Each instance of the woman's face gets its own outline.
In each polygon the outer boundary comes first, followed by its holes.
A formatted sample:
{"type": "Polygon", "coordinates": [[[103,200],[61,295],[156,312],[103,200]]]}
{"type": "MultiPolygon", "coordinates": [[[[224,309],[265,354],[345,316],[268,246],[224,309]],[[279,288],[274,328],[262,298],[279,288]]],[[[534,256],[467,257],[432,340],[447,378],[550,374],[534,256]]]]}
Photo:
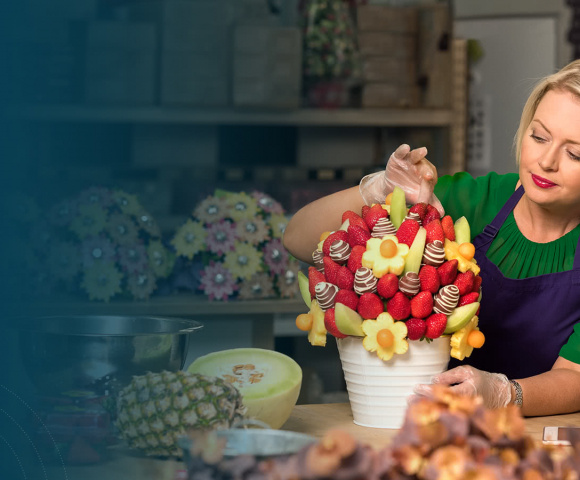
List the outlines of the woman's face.
{"type": "Polygon", "coordinates": [[[533,202],[556,213],[560,212],[577,215],[580,210],[580,100],[567,91],[548,91],[540,102],[530,125],[527,130],[522,142],[519,173],[527,197],[533,202]]]}

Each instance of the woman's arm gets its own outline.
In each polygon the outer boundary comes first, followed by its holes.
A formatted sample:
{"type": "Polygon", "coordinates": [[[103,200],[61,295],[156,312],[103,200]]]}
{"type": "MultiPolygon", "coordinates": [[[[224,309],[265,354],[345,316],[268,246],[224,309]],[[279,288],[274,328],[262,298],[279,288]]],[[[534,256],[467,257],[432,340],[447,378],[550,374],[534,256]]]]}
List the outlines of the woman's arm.
{"type": "Polygon", "coordinates": [[[283,239],[284,246],[293,256],[307,263],[312,263],[312,254],[320,240],[320,235],[326,231],[333,231],[341,227],[342,213],[347,210],[352,210],[360,214],[364,202],[359,191],[360,187],[356,186],[324,197],[305,206],[294,215],[286,227],[283,239]]]}
{"type": "Polygon", "coordinates": [[[526,416],[539,416],[568,413],[580,411],[580,365],[559,357],[550,371],[542,374],[517,381],[521,385],[523,396],[522,414],[526,416]]]}

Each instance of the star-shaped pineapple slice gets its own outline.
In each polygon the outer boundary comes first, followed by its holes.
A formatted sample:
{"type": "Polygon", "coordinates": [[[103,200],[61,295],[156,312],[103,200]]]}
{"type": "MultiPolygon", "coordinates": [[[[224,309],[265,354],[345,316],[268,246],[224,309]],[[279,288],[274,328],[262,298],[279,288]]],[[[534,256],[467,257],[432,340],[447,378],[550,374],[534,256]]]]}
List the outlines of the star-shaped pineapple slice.
{"type": "Polygon", "coordinates": [[[460,247],[465,244],[460,245],[456,242],[452,241],[448,239],[445,239],[444,248],[445,255],[445,259],[448,260],[456,259],[458,262],[458,270],[463,273],[470,270],[475,274],[473,275],[478,275],[480,271],[480,267],[477,264],[475,258],[467,258],[463,255],[462,255],[460,247]]]}
{"type": "Polygon", "coordinates": [[[391,359],[394,354],[404,354],[408,349],[408,343],[405,338],[407,334],[407,328],[405,323],[401,321],[394,321],[393,317],[387,312],[383,312],[374,320],[370,319],[362,322],[362,329],[366,336],[363,338],[363,346],[367,351],[376,353],[382,360],[387,361],[391,359]]]}
{"type": "Polygon", "coordinates": [[[451,336],[450,343],[451,351],[450,353],[451,357],[461,360],[471,355],[474,348],[479,348],[483,345],[485,338],[483,334],[478,327],[478,317],[474,316],[465,327],[457,331],[451,336]]]}

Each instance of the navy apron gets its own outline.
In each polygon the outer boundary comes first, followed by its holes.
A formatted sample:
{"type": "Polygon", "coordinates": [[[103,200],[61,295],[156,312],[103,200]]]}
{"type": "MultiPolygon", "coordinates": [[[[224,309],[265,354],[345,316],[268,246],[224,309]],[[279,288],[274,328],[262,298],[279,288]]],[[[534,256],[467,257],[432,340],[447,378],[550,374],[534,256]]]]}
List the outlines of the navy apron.
{"type": "Polygon", "coordinates": [[[479,327],[486,337],[485,343],[481,349],[474,349],[470,357],[461,362],[454,359],[449,363],[449,369],[466,363],[484,371],[506,374],[508,378],[527,378],[550,370],[559,355],[559,351],[573,332],[573,327],[580,319],[580,238],[577,246],[572,270],[521,279],[512,279],[504,277],[499,268],[488,259],[486,254],[489,247],[503,223],[525,192],[521,185],[511,196],[494,219],[473,241],[476,250],[475,257],[481,269],[482,285],[482,301],[479,318],[479,327]]]}

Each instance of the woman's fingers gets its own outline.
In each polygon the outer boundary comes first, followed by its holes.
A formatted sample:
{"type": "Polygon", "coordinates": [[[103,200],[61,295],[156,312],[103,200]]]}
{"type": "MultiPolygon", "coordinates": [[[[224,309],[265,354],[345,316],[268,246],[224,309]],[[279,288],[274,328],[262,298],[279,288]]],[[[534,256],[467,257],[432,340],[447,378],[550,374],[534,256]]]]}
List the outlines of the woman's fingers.
{"type": "Polygon", "coordinates": [[[402,160],[409,154],[410,150],[410,146],[406,144],[401,144],[395,151],[392,156],[397,159],[402,160]]]}

